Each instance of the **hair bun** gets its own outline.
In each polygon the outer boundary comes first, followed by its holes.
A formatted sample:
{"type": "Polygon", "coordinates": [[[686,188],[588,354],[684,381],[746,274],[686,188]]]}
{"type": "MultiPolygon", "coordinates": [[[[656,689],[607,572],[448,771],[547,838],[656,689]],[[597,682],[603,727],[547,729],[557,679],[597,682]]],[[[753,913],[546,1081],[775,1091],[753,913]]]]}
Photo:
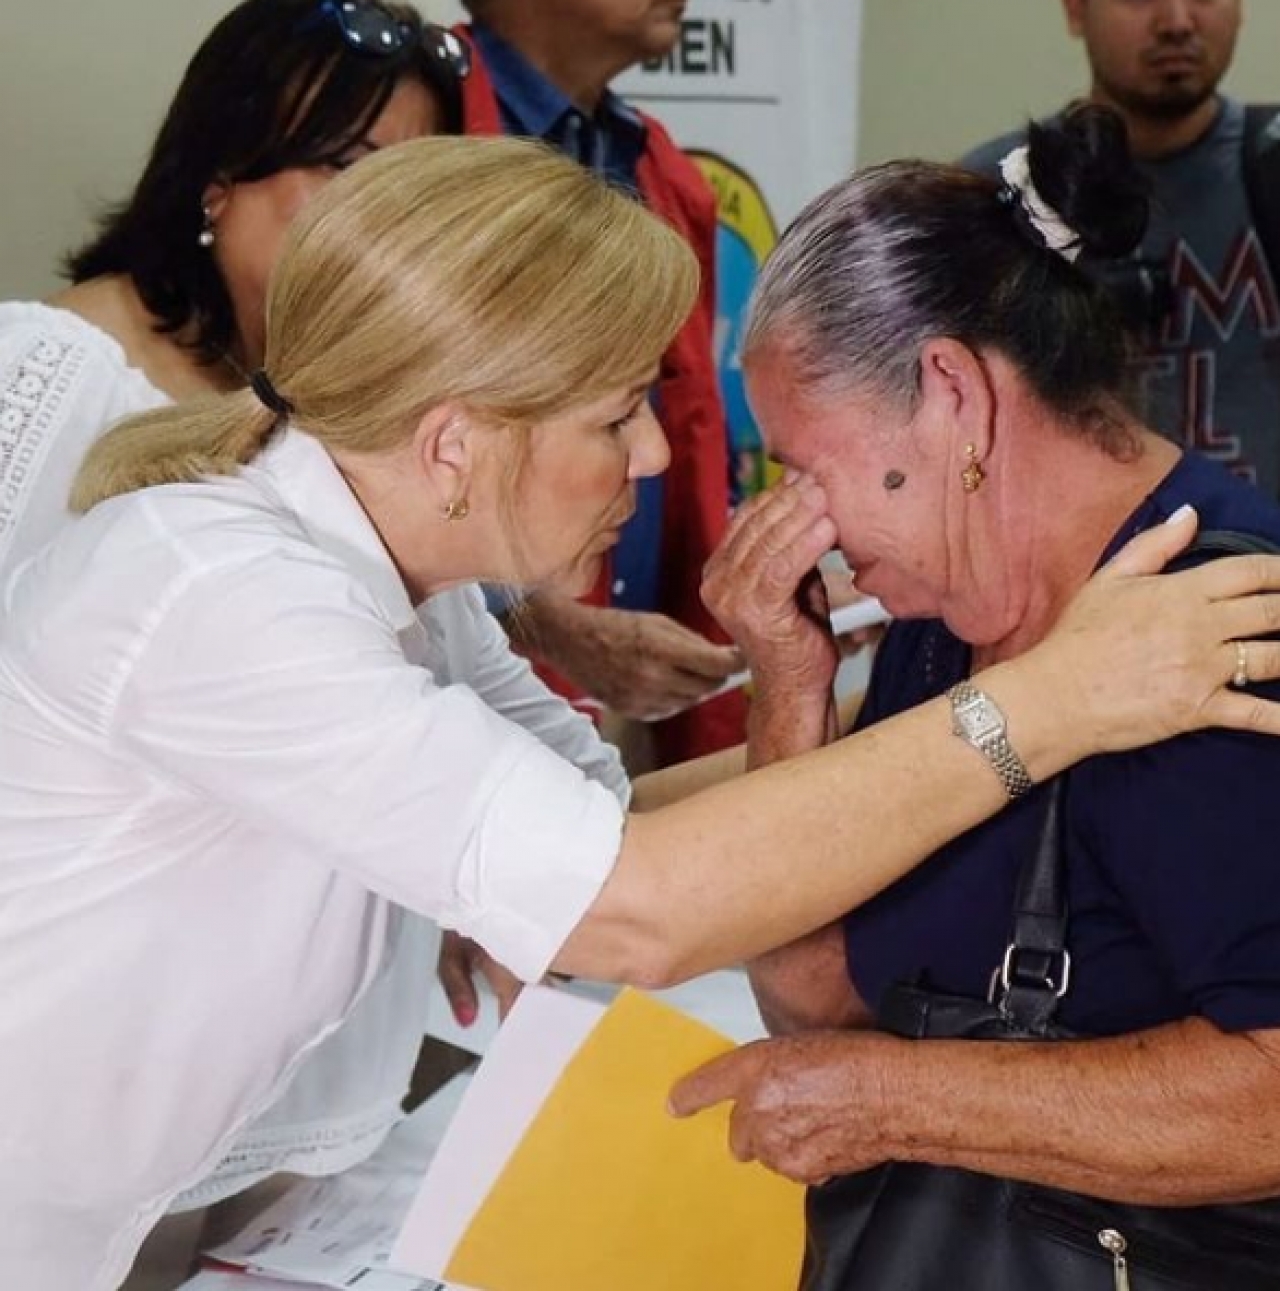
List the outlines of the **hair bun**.
{"type": "Polygon", "coordinates": [[[1078,236],[1082,250],[1093,258],[1120,258],[1137,248],[1147,228],[1150,184],[1134,164],[1123,119],[1115,111],[1095,104],[1076,104],[1051,124],[1030,123],[1027,134],[1029,171],[1036,190],[1078,236]]]}

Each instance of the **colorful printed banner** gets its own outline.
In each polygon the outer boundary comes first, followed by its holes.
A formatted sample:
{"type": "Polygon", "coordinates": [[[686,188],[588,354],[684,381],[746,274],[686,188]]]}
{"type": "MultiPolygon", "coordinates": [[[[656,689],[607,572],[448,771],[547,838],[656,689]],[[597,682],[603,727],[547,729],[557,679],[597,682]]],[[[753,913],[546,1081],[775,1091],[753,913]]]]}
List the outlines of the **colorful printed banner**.
{"type": "Polygon", "coordinates": [[[742,496],[758,490],[766,481],[759,436],[745,399],[738,355],[744,309],[760,266],[782,229],[808,200],[852,170],[855,158],[862,0],[690,0],[683,20],[681,40],[666,58],[628,72],[615,83],[621,93],[659,118],[697,159],[717,195],[719,212],[717,357],[730,427],[736,480],[742,496]]]}

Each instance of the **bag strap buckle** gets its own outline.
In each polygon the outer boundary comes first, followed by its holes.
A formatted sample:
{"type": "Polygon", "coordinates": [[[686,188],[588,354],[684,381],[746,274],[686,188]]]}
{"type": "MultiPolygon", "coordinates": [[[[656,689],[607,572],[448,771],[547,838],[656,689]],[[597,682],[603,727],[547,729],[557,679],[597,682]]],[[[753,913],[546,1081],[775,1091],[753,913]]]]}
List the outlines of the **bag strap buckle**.
{"type": "Polygon", "coordinates": [[[988,1002],[998,1005],[1008,994],[1014,985],[1050,993],[1060,1000],[1069,989],[1071,973],[1071,956],[1065,947],[1049,955],[1011,942],[1006,949],[1002,963],[992,974],[988,994],[988,1002]],[[1028,955],[1039,961],[1033,967],[1024,961],[1028,955]]]}

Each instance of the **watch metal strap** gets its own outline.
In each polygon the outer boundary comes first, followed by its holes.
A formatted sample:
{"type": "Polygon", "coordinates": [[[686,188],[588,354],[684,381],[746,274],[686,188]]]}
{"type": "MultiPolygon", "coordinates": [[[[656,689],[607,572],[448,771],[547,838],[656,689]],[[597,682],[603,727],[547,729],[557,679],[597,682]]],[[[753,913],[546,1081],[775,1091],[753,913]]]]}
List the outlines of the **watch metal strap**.
{"type": "Polygon", "coordinates": [[[958,728],[956,733],[974,746],[986,759],[996,774],[1011,801],[1019,798],[1035,786],[1024,764],[1010,742],[1003,728],[1003,715],[993,700],[966,680],[955,684],[946,692],[954,714],[963,706],[979,702],[988,703],[1001,717],[1001,729],[993,732],[980,740],[971,740],[958,728]]]}

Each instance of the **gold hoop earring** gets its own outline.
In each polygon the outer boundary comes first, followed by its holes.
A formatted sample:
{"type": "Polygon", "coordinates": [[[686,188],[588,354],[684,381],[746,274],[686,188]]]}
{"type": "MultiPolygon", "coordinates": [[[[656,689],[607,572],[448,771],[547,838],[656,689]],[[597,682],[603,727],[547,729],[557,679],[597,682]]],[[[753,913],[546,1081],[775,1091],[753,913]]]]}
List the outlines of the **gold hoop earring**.
{"type": "Polygon", "coordinates": [[[456,501],[448,503],[442,509],[444,520],[449,521],[465,519],[469,514],[469,503],[465,497],[456,501]]]}
{"type": "Polygon", "coordinates": [[[977,450],[975,445],[971,443],[966,445],[965,451],[969,462],[961,472],[962,486],[967,493],[974,493],[980,488],[987,475],[977,459],[977,450]]]}

